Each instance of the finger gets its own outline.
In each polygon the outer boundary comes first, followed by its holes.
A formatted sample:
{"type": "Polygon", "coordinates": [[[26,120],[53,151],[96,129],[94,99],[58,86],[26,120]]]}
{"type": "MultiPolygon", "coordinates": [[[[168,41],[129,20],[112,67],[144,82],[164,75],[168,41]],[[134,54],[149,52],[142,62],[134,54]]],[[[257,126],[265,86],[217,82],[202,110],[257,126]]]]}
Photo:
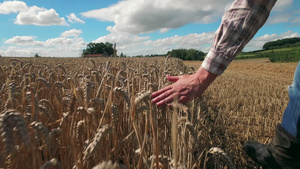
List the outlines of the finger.
{"type": "Polygon", "coordinates": [[[164,91],[164,93],[162,93],[154,98],[153,100],[152,98],[152,103],[156,103],[161,102],[161,101],[166,99],[168,97],[173,93],[175,92],[172,90],[171,89],[173,88],[168,89],[170,90],[164,91]]]}
{"type": "Polygon", "coordinates": [[[179,80],[180,78],[180,76],[172,76],[168,74],[167,77],[168,80],[172,82],[175,82],[179,80]]]}
{"type": "Polygon", "coordinates": [[[157,91],[152,93],[151,96],[153,98],[155,98],[165,92],[171,89],[171,86],[167,86],[157,91]]]}
{"type": "Polygon", "coordinates": [[[170,93],[168,97],[164,97],[163,99],[156,103],[158,107],[159,106],[167,105],[173,102],[175,97],[176,99],[178,95],[178,93],[172,93],[171,95],[170,93]]]}
{"type": "Polygon", "coordinates": [[[189,99],[190,101],[190,97],[186,96],[181,96],[178,101],[181,103],[184,103],[188,101],[189,99]]]}
{"type": "MultiPolygon", "coordinates": [[[[180,103],[184,103],[188,101],[189,99],[190,101],[190,98],[186,96],[181,96],[178,101],[180,103]]],[[[173,107],[173,102],[169,103],[166,105],[171,108],[173,107]]]]}

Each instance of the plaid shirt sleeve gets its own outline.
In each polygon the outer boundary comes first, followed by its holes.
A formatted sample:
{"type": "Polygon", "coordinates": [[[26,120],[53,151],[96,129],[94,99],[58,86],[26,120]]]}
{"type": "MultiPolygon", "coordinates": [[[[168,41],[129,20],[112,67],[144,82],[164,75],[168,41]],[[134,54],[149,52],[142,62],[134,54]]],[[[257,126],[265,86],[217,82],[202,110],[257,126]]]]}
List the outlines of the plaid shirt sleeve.
{"type": "Polygon", "coordinates": [[[241,52],[244,47],[253,37],[256,33],[263,25],[266,21],[274,4],[275,4],[276,0],[235,0],[228,11],[223,15],[221,24],[215,34],[214,41],[212,47],[205,58],[201,66],[208,71],[214,74],[221,75],[224,71],[234,58],[236,56],[241,52]]]}

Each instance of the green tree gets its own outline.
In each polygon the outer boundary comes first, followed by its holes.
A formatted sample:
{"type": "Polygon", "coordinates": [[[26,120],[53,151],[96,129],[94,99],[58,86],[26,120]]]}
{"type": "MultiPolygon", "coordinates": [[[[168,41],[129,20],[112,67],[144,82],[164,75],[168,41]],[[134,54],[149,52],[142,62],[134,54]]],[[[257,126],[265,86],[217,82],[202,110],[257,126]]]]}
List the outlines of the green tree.
{"type": "Polygon", "coordinates": [[[121,52],[120,57],[125,57],[127,56],[122,53],[124,52],[121,52]]]}
{"type": "Polygon", "coordinates": [[[271,41],[264,44],[263,47],[264,50],[276,49],[279,48],[293,46],[291,45],[296,44],[300,42],[300,38],[296,37],[292,38],[290,38],[280,39],[275,41],[271,41]]]}
{"type": "Polygon", "coordinates": [[[205,53],[201,51],[199,51],[195,49],[190,49],[187,51],[186,60],[203,60],[205,55],[205,53]]]}
{"type": "Polygon", "coordinates": [[[108,42],[104,43],[102,42],[98,43],[94,43],[92,42],[88,44],[87,45],[86,50],[85,48],[82,52],[83,57],[84,56],[88,54],[102,54],[107,53],[109,55],[113,55],[114,51],[113,46],[114,45],[108,42]]]}
{"type": "Polygon", "coordinates": [[[174,57],[184,60],[204,60],[204,58],[206,54],[204,52],[196,50],[197,49],[173,49],[172,51],[168,51],[167,55],[171,55],[169,56],[174,57]]]}

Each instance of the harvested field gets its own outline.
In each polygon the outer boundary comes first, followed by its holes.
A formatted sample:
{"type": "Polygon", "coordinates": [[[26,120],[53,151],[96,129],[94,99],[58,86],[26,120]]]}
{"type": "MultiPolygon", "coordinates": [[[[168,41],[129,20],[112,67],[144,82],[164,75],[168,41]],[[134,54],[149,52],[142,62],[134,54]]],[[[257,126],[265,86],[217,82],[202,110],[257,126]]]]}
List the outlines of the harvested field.
{"type": "Polygon", "coordinates": [[[1,135],[0,144],[0,168],[74,168],[81,169],[106,166],[118,168],[227,168],[231,165],[220,155],[213,155],[208,152],[211,147],[218,147],[225,151],[229,157],[238,168],[258,168],[246,156],[242,149],[242,144],[249,139],[267,143],[273,137],[275,125],[280,122],[282,114],[288,102],[286,87],[292,82],[293,73],[296,67],[297,63],[280,64],[253,62],[235,62],[231,64],[227,71],[212,84],[202,97],[190,102],[185,105],[177,104],[174,109],[163,107],[159,108],[151,104],[150,93],[170,83],[166,81],[165,74],[171,74],[175,75],[192,73],[193,69],[187,66],[200,66],[200,62],[184,62],[180,60],[171,58],[124,58],[120,59],[110,58],[2,58],[0,60],[0,131],[1,135]]]}

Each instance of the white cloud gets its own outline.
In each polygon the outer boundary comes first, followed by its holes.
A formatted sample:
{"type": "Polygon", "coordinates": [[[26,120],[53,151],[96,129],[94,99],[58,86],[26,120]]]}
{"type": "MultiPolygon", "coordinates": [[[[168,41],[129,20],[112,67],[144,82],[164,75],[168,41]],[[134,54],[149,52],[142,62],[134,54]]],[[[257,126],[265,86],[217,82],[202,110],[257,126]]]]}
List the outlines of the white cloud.
{"type": "MultiPolygon", "coordinates": [[[[168,0],[124,0],[105,8],[93,10],[81,13],[82,17],[97,19],[101,21],[113,22],[115,24],[107,28],[110,32],[124,32],[134,34],[140,34],[158,31],[164,33],[171,29],[178,28],[190,23],[212,23],[218,21],[226,10],[227,10],[233,1],[231,0],[201,0],[197,1],[193,0],[182,0],[178,1],[168,0]]],[[[268,23],[273,24],[286,22],[298,23],[299,18],[296,17],[300,15],[291,15],[292,11],[291,8],[293,5],[294,0],[277,0],[269,20],[268,23]]]]}
{"type": "Polygon", "coordinates": [[[150,37],[149,36],[143,37],[126,33],[112,33],[105,36],[101,37],[100,37],[94,41],[94,42],[98,43],[103,42],[117,43],[118,49],[120,51],[124,51],[128,52],[132,50],[134,50],[133,51],[144,43],[144,41],[150,39],[150,37]]]}
{"type": "Polygon", "coordinates": [[[33,36],[16,36],[12,38],[5,41],[5,43],[16,44],[26,44],[34,42],[35,37],[33,36]]]}
{"type": "Polygon", "coordinates": [[[82,20],[77,17],[74,13],[70,13],[70,15],[67,15],[68,21],[71,23],[79,23],[83,24],[86,22],[82,20]]]}
{"type": "Polygon", "coordinates": [[[24,46],[43,46],[42,42],[38,41],[35,41],[36,37],[34,36],[16,36],[12,38],[5,41],[4,43],[8,44],[12,44],[24,46]]]}
{"type": "Polygon", "coordinates": [[[273,17],[270,17],[270,20],[269,18],[268,23],[273,24],[282,23],[286,23],[290,21],[291,15],[292,14],[277,14],[273,17]]]}
{"type": "Polygon", "coordinates": [[[1,56],[5,56],[24,57],[32,57],[37,53],[42,56],[45,57],[78,57],[82,49],[81,50],[69,48],[67,48],[63,50],[59,48],[47,48],[29,47],[11,46],[7,47],[0,47],[0,52],[1,56]]]}
{"type": "Polygon", "coordinates": [[[225,0],[221,1],[217,0],[200,0],[202,1],[186,0],[175,1],[171,0],[128,0],[124,1],[121,1],[109,7],[95,10],[88,11],[80,14],[87,18],[94,18],[103,21],[113,22],[116,24],[108,29],[108,30],[112,32],[124,32],[134,34],[147,33],[157,31],[164,32],[169,29],[178,28],[185,25],[189,23],[209,23],[216,22],[222,15],[224,12],[226,6],[226,8],[233,2],[230,0],[225,0]]]}
{"type": "Polygon", "coordinates": [[[299,15],[299,9],[295,10],[294,8],[293,10],[294,0],[277,0],[277,1],[271,12],[271,15],[267,23],[271,24],[284,23],[299,23],[298,20],[300,16],[299,15]]]}
{"type": "Polygon", "coordinates": [[[212,43],[214,32],[203,33],[201,34],[194,33],[182,36],[175,35],[171,37],[164,38],[156,40],[151,40],[149,36],[142,36],[134,35],[127,33],[117,33],[115,32],[99,38],[94,42],[107,42],[116,43],[117,45],[118,55],[121,52],[127,55],[132,56],[143,54],[143,55],[150,54],[164,54],[173,49],[184,48],[192,48],[204,51],[208,51],[212,43]]]}
{"type": "Polygon", "coordinates": [[[78,36],[83,32],[81,30],[73,29],[68,31],[63,32],[60,37],[48,39],[44,41],[37,41],[35,36],[16,36],[12,38],[5,41],[4,44],[8,44],[12,45],[8,47],[2,46],[0,50],[2,56],[33,56],[36,52],[43,56],[66,57],[77,57],[86,46],[86,42],[82,38],[78,36]]]}
{"type": "Polygon", "coordinates": [[[61,37],[73,37],[71,36],[78,37],[81,33],[82,35],[82,31],[74,28],[75,29],[72,29],[68,31],[66,31],[61,34],[61,37]]]}
{"type": "Polygon", "coordinates": [[[281,12],[285,10],[293,4],[293,0],[277,0],[272,10],[276,12],[278,11],[281,12]]]}
{"type": "Polygon", "coordinates": [[[295,11],[294,12],[294,16],[295,16],[292,20],[291,22],[294,24],[300,24],[300,9],[299,9],[295,11]]]}
{"type": "Polygon", "coordinates": [[[194,33],[182,36],[175,35],[175,36],[170,37],[156,40],[151,43],[154,46],[160,47],[161,46],[172,46],[175,48],[191,48],[200,49],[204,46],[211,46],[214,35],[214,32],[207,32],[209,33],[204,33],[200,34],[194,33]]]}
{"type": "MultiPolygon", "coordinates": [[[[129,56],[134,56],[142,54],[144,55],[151,54],[164,54],[173,49],[185,48],[187,49],[191,48],[203,51],[208,52],[211,46],[214,35],[214,32],[200,33],[202,34],[193,33],[182,36],[175,35],[173,36],[155,40],[151,40],[150,36],[142,36],[125,33],[112,33],[102,37],[100,37],[93,42],[105,42],[116,43],[117,45],[118,54],[123,53],[129,56]]],[[[61,37],[53,38],[43,41],[37,41],[35,36],[17,36],[5,41],[6,44],[11,44],[16,46],[4,47],[5,46],[0,47],[0,54],[3,56],[32,56],[36,53],[43,56],[68,57],[77,57],[86,46],[86,42],[79,36],[82,32],[81,30],[73,29],[61,33],[61,37]]],[[[262,46],[267,42],[285,38],[300,37],[300,34],[292,31],[288,31],[281,34],[268,34],[252,39],[245,48],[245,51],[250,51],[262,49],[262,46]]]]}
{"type": "Polygon", "coordinates": [[[253,39],[246,45],[245,50],[246,51],[261,50],[263,46],[266,42],[273,41],[280,39],[288,38],[299,37],[300,37],[300,34],[290,30],[281,34],[266,34],[264,35],[253,39]]]}
{"type": "Polygon", "coordinates": [[[17,13],[19,12],[28,10],[28,7],[25,2],[21,1],[5,1],[2,3],[0,3],[0,14],[4,14],[17,13]]]}
{"type": "MultiPolygon", "coordinates": [[[[116,43],[117,45],[118,54],[123,53],[129,56],[134,56],[142,54],[144,55],[151,54],[164,54],[173,49],[185,48],[187,49],[191,48],[203,51],[208,52],[211,47],[215,32],[208,32],[199,34],[197,33],[192,33],[187,35],[181,36],[176,35],[169,37],[164,38],[155,40],[151,40],[148,36],[144,37],[136,35],[132,35],[127,33],[112,33],[106,36],[98,38],[95,42],[109,42],[116,43]]],[[[288,31],[281,34],[266,34],[262,36],[252,39],[247,45],[244,50],[247,51],[260,50],[266,42],[273,41],[279,39],[289,38],[294,37],[300,37],[300,34],[292,31],[288,31]]]]}
{"type": "Polygon", "coordinates": [[[60,18],[56,11],[53,9],[49,9],[42,8],[35,6],[31,6],[28,10],[19,12],[15,21],[15,24],[24,25],[36,25],[41,26],[60,25],[68,25],[63,17],[60,18]]]}
{"type": "Polygon", "coordinates": [[[2,56],[9,56],[26,57],[24,56],[29,57],[33,57],[37,52],[40,56],[41,53],[43,53],[43,49],[39,48],[31,48],[25,47],[27,48],[22,47],[10,46],[6,48],[2,47],[0,48],[0,52],[2,56]]]}
{"type": "Polygon", "coordinates": [[[293,18],[293,20],[291,22],[295,24],[300,24],[300,16],[293,18]]]}
{"type": "MultiPolygon", "coordinates": [[[[58,13],[53,9],[47,9],[35,6],[32,6],[28,7],[26,3],[22,1],[5,1],[2,3],[0,3],[0,14],[3,14],[18,13],[16,19],[14,23],[16,24],[23,25],[36,25],[41,26],[60,25],[68,25],[63,17],[59,17],[58,13]]],[[[76,16],[74,13],[75,17],[75,18],[71,18],[75,21],[81,22],[80,21],[78,17],[77,20],[76,20],[76,16]]],[[[74,17],[73,14],[71,17],[74,17]]]]}

